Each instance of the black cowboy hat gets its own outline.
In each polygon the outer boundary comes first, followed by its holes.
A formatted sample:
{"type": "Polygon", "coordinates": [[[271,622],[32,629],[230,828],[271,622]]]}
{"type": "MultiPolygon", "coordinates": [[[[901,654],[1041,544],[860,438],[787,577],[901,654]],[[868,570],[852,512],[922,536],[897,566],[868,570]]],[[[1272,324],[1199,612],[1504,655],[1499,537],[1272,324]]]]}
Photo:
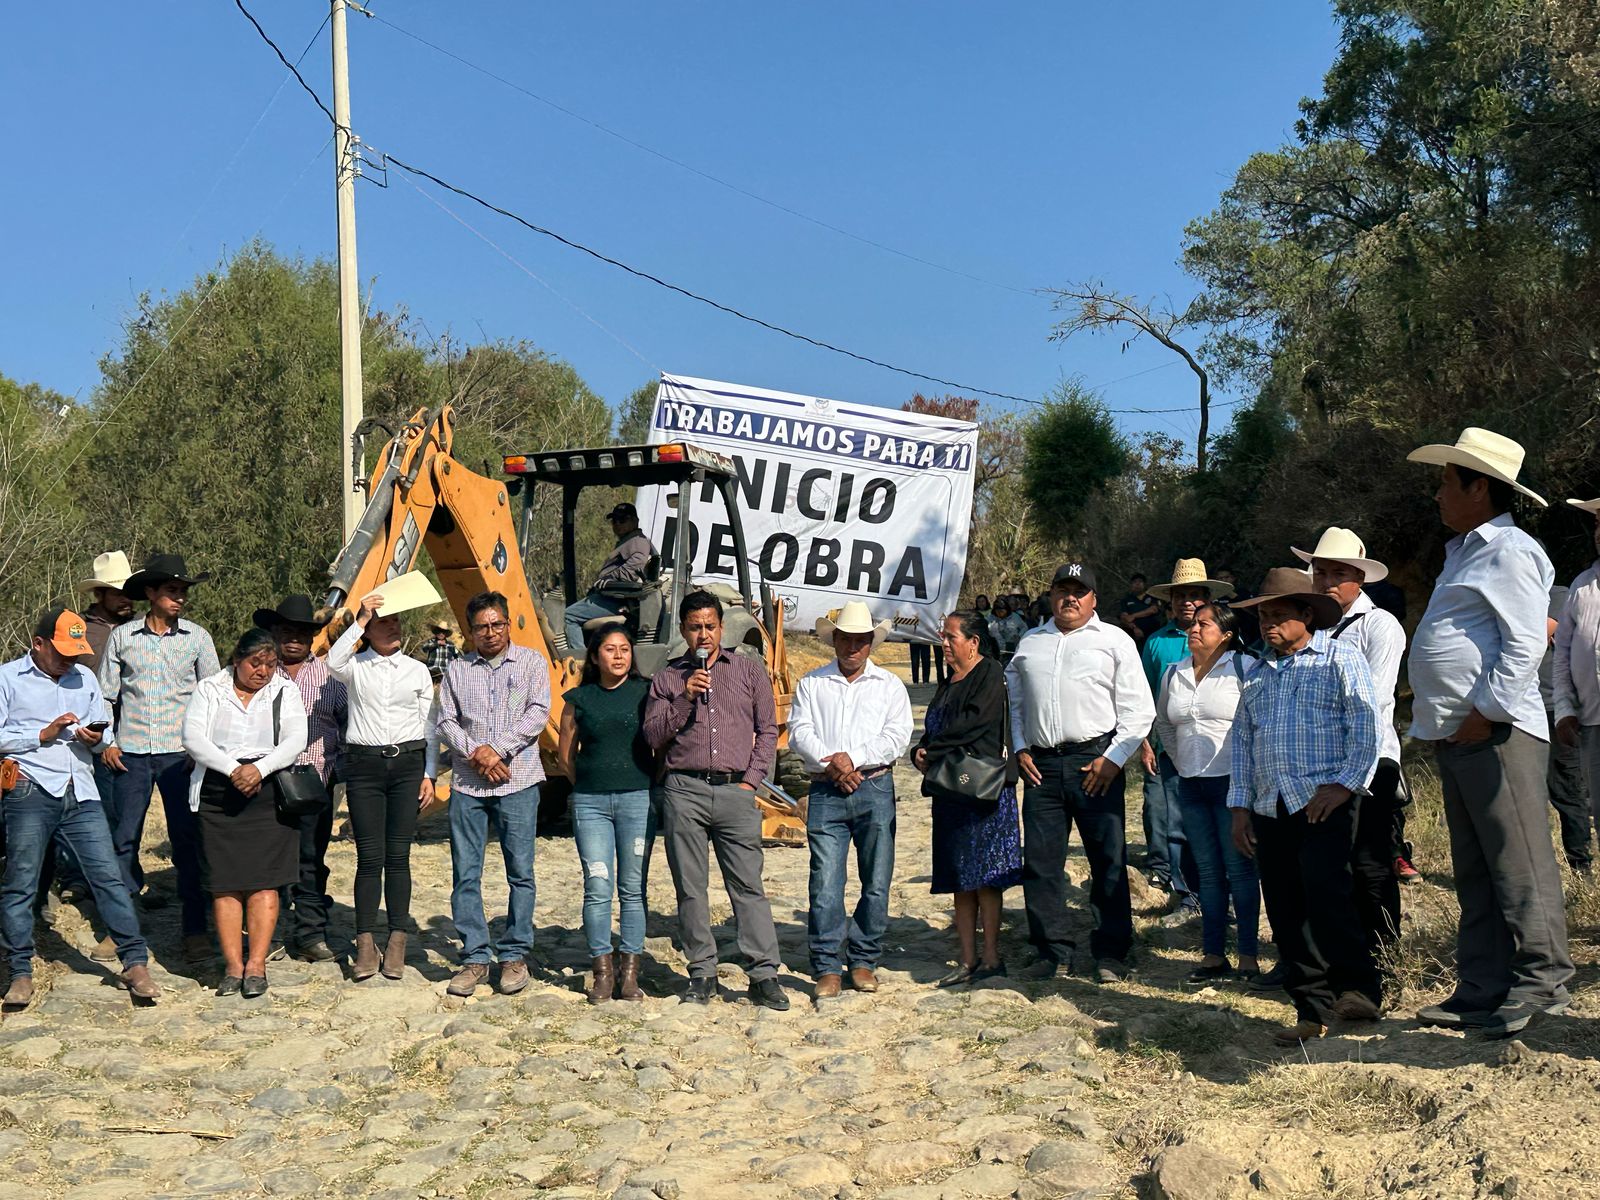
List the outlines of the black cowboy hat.
{"type": "Polygon", "coordinates": [[[278,624],[300,625],[319,629],[327,621],[318,618],[318,613],[309,597],[302,594],[290,594],[274,609],[256,609],[253,615],[253,623],[258,627],[270,631],[278,624]]]}
{"type": "Polygon", "coordinates": [[[175,581],[191,585],[203,582],[210,578],[209,573],[190,574],[182,556],[156,553],[149,556],[138,571],[127,579],[123,586],[124,592],[137,599],[143,599],[145,588],[175,581]]]}

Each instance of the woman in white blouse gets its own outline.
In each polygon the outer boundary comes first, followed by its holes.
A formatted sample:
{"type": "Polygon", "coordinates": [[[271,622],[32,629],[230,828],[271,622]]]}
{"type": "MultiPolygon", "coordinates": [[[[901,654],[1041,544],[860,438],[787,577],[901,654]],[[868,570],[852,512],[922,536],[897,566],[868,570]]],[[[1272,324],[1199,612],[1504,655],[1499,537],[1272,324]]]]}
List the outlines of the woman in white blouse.
{"type": "Polygon", "coordinates": [[[1191,657],[1168,666],[1161,679],[1156,707],[1155,730],[1177,769],[1181,820],[1197,866],[1202,925],[1203,962],[1189,977],[1190,983],[1209,983],[1235,974],[1225,954],[1230,895],[1236,919],[1240,977],[1251,978],[1258,974],[1257,947],[1260,895],[1256,865],[1234,847],[1227,802],[1231,770],[1231,730],[1244,683],[1259,662],[1243,653],[1236,613],[1224,603],[1212,602],[1199,608],[1187,636],[1191,657]]]}
{"type": "Polygon", "coordinates": [[[348,716],[344,754],[346,794],[357,851],[355,898],[357,939],[351,977],[362,981],[381,971],[387,978],[402,978],[408,933],[412,927],[410,855],[420,809],[432,800],[432,784],[425,771],[434,689],[430,672],[422,662],[401,652],[402,636],[399,615],[378,615],[384,599],[379,591],[364,597],[352,625],[329,650],[326,663],[331,674],[348,688],[348,716]],[[384,902],[388,934],[380,963],[376,940],[380,894],[384,902]]]}
{"type": "Polygon", "coordinates": [[[255,997],[267,991],[266,961],[278,917],[280,887],[297,882],[299,871],[299,822],[278,817],[271,775],[295,763],[307,742],[307,720],[296,685],[277,672],[276,646],[270,633],[254,627],[239,640],[227,668],[198,682],[186,710],[181,741],[197,768],[192,772],[189,805],[197,813],[201,841],[203,886],[211,893],[217,934],[224,960],[224,979],[216,994],[255,997]],[[248,927],[248,960],[241,930],[248,927]]]}

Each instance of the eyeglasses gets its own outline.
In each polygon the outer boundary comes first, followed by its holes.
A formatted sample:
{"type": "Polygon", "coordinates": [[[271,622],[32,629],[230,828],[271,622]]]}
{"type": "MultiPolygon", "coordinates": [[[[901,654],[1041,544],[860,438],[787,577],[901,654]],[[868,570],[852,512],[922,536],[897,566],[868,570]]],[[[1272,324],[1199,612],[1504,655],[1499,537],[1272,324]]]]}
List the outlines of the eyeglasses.
{"type": "Polygon", "coordinates": [[[475,634],[498,632],[509,629],[509,621],[497,621],[485,623],[475,624],[470,627],[470,631],[475,634]]]}

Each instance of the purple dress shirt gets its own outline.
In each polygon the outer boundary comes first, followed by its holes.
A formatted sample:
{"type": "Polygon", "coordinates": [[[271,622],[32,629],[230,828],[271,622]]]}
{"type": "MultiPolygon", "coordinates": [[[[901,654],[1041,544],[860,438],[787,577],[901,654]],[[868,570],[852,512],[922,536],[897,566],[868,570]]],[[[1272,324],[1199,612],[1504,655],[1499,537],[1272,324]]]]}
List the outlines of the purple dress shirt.
{"type": "Polygon", "coordinates": [[[746,784],[759,786],[774,761],[778,735],[771,681],[762,665],[751,658],[722,651],[708,663],[712,678],[711,691],[700,701],[687,696],[686,679],[699,667],[694,656],[679,657],[655,675],[647,701],[643,729],[647,741],[653,749],[665,749],[666,771],[724,771],[741,773],[746,784]]]}
{"type": "Polygon", "coordinates": [[[550,681],[545,658],[531,649],[513,644],[494,663],[473,651],[448,665],[440,684],[438,736],[453,750],[453,789],[473,796],[503,796],[522,791],[545,779],[538,744],[550,709],[550,681]],[[510,780],[494,785],[473,767],[469,756],[481,745],[490,745],[508,765],[510,780]]]}

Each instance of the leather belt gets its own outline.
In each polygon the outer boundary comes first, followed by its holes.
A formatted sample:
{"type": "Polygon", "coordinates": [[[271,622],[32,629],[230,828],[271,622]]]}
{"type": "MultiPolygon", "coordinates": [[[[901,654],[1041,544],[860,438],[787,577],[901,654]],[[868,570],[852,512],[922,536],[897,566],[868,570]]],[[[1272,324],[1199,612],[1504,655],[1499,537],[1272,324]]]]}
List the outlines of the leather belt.
{"type": "Polygon", "coordinates": [[[714,786],[744,782],[744,771],[718,771],[683,769],[674,769],[668,773],[684,776],[710,783],[714,786]]]}
{"type": "Polygon", "coordinates": [[[346,753],[359,752],[376,755],[386,759],[396,758],[405,753],[426,750],[426,741],[421,738],[402,743],[379,746],[352,744],[346,746],[346,753]]]}
{"type": "MultiPolygon", "coordinates": [[[[856,768],[864,781],[877,778],[893,770],[892,765],[877,765],[868,767],[856,768]]],[[[831,784],[833,781],[825,774],[814,774],[809,777],[813,783],[831,784]]]]}
{"type": "Polygon", "coordinates": [[[1081,742],[1065,742],[1049,747],[1029,747],[1028,752],[1033,759],[1071,756],[1102,751],[1110,746],[1113,736],[1109,733],[1081,742]]]}

